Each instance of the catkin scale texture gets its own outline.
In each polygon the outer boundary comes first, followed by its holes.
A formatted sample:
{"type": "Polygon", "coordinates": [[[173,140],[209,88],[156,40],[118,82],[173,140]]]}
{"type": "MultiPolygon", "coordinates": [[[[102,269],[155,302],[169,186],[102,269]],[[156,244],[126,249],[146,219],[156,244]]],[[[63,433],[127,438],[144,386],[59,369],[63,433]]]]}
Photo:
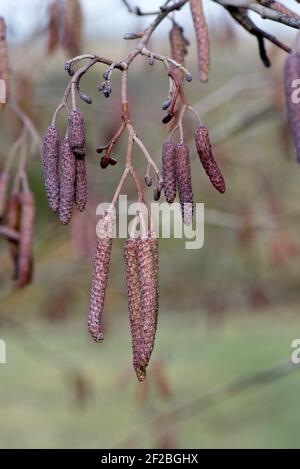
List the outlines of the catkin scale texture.
{"type": "Polygon", "coordinates": [[[28,284],[31,280],[32,274],[32,241],[34,217],[35,210],[34,205],[34,197],[32,193],[28,191],[20,193],[21,214],[20,225],[20,245],[18,262],[17,283],[17,287],[19,288],[23,287],[28,284]]]}
{"type": "Polygon", "coordinates": [[[176,173],[176,179],[181,207],[183,221],[186,225],[190,225],[192,223],[193,209],[193,196],[191,174],[189,154],[188,147],[184,143],[180,143],[176,145],[175,151],[176,173]]]}
{"type": "Polygon", "coordinates": [[[76,110],[72,110],[68,115],[68,136],[71,149],[73,150],[76,155],[77,152],[79,157],[84,157],[85,135],[85,130],[84,117],[81,111],[76,110]]]}
{"type": "Polygon", "coordinates": [[[193,21],[196,38],[198,58],[198,62],[199,76],[200,81],[205,82],[208,80],[209,66],[210,65],[209,38],[208,30],[203,10],[202,0],[189,0],[190,7],[193,21]]]}
{"type": "Polygon", "coordinates": [[[9,179],[9,174],[5,171],[3,171],[0,175],[0,220],[3,216],[5,211],[6,206],[7,192],[7,191],[9,179]]]}
{"type": "Polygon", "coordinates": [[[195,140],[197,152],[204,169],[208,176],[213,186],[221,193],[225,193],[225,182],[223,176],[217,163],[213,155],[210,142],[208,130],[205,126],[200,125],[196,128],[195,135],[195,140]]]}
{"type": "Polygon", "coordinates": [[[75,192],[75,186],[76,164],[75,158],[69,144],[68,138],[65,137],[61,144],[60,149],[60,172],[59,176],[60,180],[60,192],[59,213],[60,221],[64,224],[68,224],[71,218],[72,214],[72,209],[74,200],[75,192]]]}
{"type": "Polygon", "coordinates": [[[103,327],[102,320],[105,296],[108,278],[109,267],[112,245],[112,239],[109,237],[97,237],[93,273],[91,295],[88,322],[88,327],[91,337],[97,342],[103,342],[103,327]]]}
{"type": "Polygon", "coordinates": [[[87,186],[86,165],[85,161],[86,160],[77,158],[76,161],[76,165],[75,188],[75,203],[79,211],[83,211],[85,208],[87,201],[88,192],[87,191],[87,186]]]}
{"type": "MultiPolygon", "coordinates": [[[[286,107],[287,105],[288,120],[292,135],[296,151],[297,162],[300,162],[300,103],[294,102],[293,96],[296,92],[293,86],[294,80],[299,79],[300,75],[300,54],[296,52],[288,55],[285,62],[284,77],[285,85],[286,107]]],[[[298,95],[299,98],[299,92],[298,95]]]]}
{"type": "Polygon", "coordinates": [[[58,160],[59,152],[59,134],[57,129],[54,125],[50,125],[48,128],[44,138],[43,149],[43,174],[45,187],[48,200],[49,206],[52,211],[57,212],[59,208],[59,158],[58,160]]]}
{"type": "Polygon", "coordinates": [[[164,191],[166,199],[169,204],[173,203],[176,196],[176,179],[175,156],[175,143],[168,141],[163,144],[162,149],[162,163],[164,186],[164,191]]]}

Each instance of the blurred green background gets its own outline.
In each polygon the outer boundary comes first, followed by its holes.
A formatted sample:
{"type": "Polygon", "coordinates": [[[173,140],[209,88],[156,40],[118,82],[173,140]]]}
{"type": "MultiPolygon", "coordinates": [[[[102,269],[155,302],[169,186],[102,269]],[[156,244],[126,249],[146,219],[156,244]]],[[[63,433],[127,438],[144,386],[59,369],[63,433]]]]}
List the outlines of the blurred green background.
{"type": "MultiPolygon", "coordinates": [[[[300,335],[299,305],[300,301],[299,183],[300,175],[286,121],[283,92],[283,67],[284,55],[269,47],[273,68],[265,70],[258,57],[256,41],[212,23],[211,70],[209,83],[201,86],[197,80],[193,31],[187,27],[186,34],[191,41],[187,64],[194,77],[193,83],[185,85],[186,94],[210,129],[216,156],[226,178],[227,190],[223,196],[214,191],[200,165],[192,143],[194,120],[186,119],[185,134],[192,156],[192,175],[195,200],[205,203],[205,244],[200,251],[185,250],[184,240],[160,240],[160,313],[156,344],[146,381],[138,384],[131,366],[131,349],[121,240],[115,240],[105,307],[105,339],[103,344],[92,344],[86,327],[96,222],[95,207],[99,202],[110,201],[121,172],[127,144],[124,138],[115,150],[120,164],[102,171],[95,147],[105,143],[117,128],[120,120],[119,72],[113,75],[113,96],[107,101],[96,91],[104,69],[98,64],[82,79],[82,89],[93,97],[93,105],[79,104],[86,117],[88,160],[89,204],[84,214],[75,214],[70,227],[62,227],[48,209],[41,177],[40,154],[35,154],[30,162],[30,184],[36,198],[36,217],[34,245],[35,263],[33,284],[20,291],[13,288],[12,269],[6,243],[0,240],[0,336],[7,344],[7,365],[0,365],[0,448],[48,448],[155,447],[160,448],[299,447],[300,415],[298,400],[300,385],[298,373],[292,374],[259,389],[250,388],[228,399],[221,395],[212,406],[198,406],[192,414],[176,413],[176,409],[243,377],[270,367],[291,355],[291,342],[300,335]]],[[[46,55],[46,31],[39,31],[21,45],[13,42],[10,49],[13,93],[22,108],[31,116],[42,136],[68,82],[63,66],[66,56],[60,48],[51,55],[46,55]]],[[[160,64],[150,67],[145,58],[138,58],[130,71],[129,86],[132,120],[148,149],[160,165],[160,147],[167,135],[161,123],[161,104],[168,92],[168,81],[160,64]]],[[[83,52],[91,51],[119,60],[132,47],[131,43],[103,37],[96,39],[88,37],[83,44],[83,52]]],[[[1,114],[0,162],[4,160],[21,127],[10,109],[1,114]]],[[[151,49],[169,54],[166,37],[158,36],[151,41],[151,49]]],[[[145,172],[145,161],[137,150],[134,160],[142,177],[145,172]]],[[[126,189],[134,201],[134,188],[128,183],[126,189]]],[[[59,121],[62,133],[66,123],[62,116],[59,121]]]]}

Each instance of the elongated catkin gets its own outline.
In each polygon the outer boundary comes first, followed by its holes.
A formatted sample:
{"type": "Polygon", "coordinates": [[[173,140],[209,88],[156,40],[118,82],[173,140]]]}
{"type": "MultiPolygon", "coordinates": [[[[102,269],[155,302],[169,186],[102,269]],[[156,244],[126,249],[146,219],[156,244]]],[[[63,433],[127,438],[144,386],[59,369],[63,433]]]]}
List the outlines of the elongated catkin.
{"type": "Polygon", "coordinates": [[[9,179],[9,175],[6,171],[2,171],[0,175],[0,219],[2,218],[5,212],[7,197],[7,192],[9,179]]]}
{"type": "Polygon", "coordinates": [[[57,212],[59,208],[59,139],[59,134],[57,129],[54,125],[50,125],[47,130],[44,138],[43,149],[43,174],[45,187],[48,200],[49,206],[52,211],[57,212]]]}
{"type": "Polygon", "coordinates": [[[200,125],[196,128],[195,134],[195,138],[196,148],[201,162],[212,184],[219,192],[224,193],[225,191],[225,182],[223,176],[217,163],[213,155],[207,127],[200,125]]]}
{"type": "MultiPolygon", "coordinates": [[[[188,42],[184,35],[183,28],[173,21],[172,27],[169,33],[169,37],[171,52],[171,58],[181,65],[185,65],[185,55],[187,54],[187,50],[188,42]]],[[[173,70],[179,81],[182,82],[184,77],[184,73],[183,70],[173,66],[173,70]]]]}
{"type": "Polygon", "coordinates": [[[199,77],[200,81],[205,82],[208,80],[209,67],[210,63],[210,58],[209,37],[208,30],[203,10],[202,0],[189,0],[189,2],[193,20],[197,46],[198,60],[199,77]]]}
{"type": "Polygon", "coordinates": [[[64,224],[68,224],[71,218],[75,192],[75,183],[76,163],[74,155],[70,147],[68,138],[65,137],[60,146],[60,155],[59,153],[60,161],[60,190],[59,213],[60,221],[64,224]]]}
{"type": "Polygon", "coordinates": [[[169,204],[173,203],[176,196],[176,179],[175,156],[175,145],[172,141],[168,141],[163,144],[162,149],[162,163],[164,186],[164,191],[166,199],[169,204]]]}
{"type": "MultiPolygon", "coordinates": [[[[8,199],[6,208],[5,217],[5,224],[10,228],[16,231],[20,231],[21,206],[20,194],[17,192],[12,192],[8,199]]],[[[13,278],[16,279],[18,278],[18,261],[19,257],[20,241],[9,240],[9,250],[10,254],[14,267],[14,271],[13,278]]]]}
{"type": "Polygon", "coordinates": [[[295,52],[288,55],[285,62],[284,74],[285,88],[286,103],[288,116],[288,121],[289,125],[292,135],[296,151],[297,160],[300,164],[300,103],[296,101],[298,101],[300,96],[293,84],[296,80],[300,78],[300,53],[295,52]]]}
{"type": "Polygon", "coordinates": [[[75,189],[75,203],[79,211],[84,211],[87,201],[88,193],[87,184],[86,167],[86,163],[84,159],[76,158],[76,166],[75,189]]]}
{"type": "Polygon", "coordinates": [[[3,110],[7,101],[8,89],[8,58],[6,38],[6,27],[5,23],[4,18],[0,16],[0,111],[3,110]]]}
{"type": "Polygon", "coordinates": [[[34,198],[33,194],[29,190],[21,193],[20,194],[21,211],[20,228],[20,245],[18,262],[17,283],[18,288],[24,287],[26,285],[31,282],[33,264],[32,253],[32,244],[33,228],[35,208],[34,207],[34,198]]]}
{"type": "Polygon", "coordinates": [[[85,142],[85,126],[83,113],[77,110],[72,110],[68,115],[68,135],[70,146],[71,148],[78,157],[83,157],[85,152],[84,150],[85,142]]]}
{"type": "Polygon", "coordinates": [[[189,150],[187,146],[183,143],[176,144],[175,153],[176,175],[176,179],[181,207],[183,221],[186,225],[190,225],[192,223],[193,209],[193,196],[191,174],[189,154],[189,150]]]}

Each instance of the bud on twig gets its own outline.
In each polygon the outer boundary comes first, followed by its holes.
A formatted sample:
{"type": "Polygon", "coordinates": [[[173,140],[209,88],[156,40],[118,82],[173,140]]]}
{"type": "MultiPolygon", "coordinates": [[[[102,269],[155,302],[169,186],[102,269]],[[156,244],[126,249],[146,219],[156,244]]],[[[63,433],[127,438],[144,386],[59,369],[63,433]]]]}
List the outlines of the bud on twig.
{"type": "Polygon", "coordinates": [[[196,129],[195,134],[195,138],[196,148],[201,162],[213,186],[221,193],[225,193],[225,182],[219,167],[212,153],[211,145],[209,137],[208,129],[203,125],[199,125],[196,129]]]}
{"type": "Polygon", "coordinates": [[[72,210],[74,199],[75,182],[76,164],[75,158],[73,153],[70,147],[68,138],[66,136],[61,144],[60,149],[60,198],[59,213],[60,221],[64,224],[68,224],[71,218],[72,214],[72,210]]]}
{"type": "Polygon", "coordinates": [[[177,185],[178,189],[183,221],[186,225],[190,225],[192,223],[193,209],[193,196],[190,164],[188,147],[184,143],[180,143],[176,145],[175,152],[176,176],[177,185]]]}
{"type": "Polygon", "coordinates": [[[175,156],[175,145],[172,141],[168,141],[163,144],[162,149],[162,163],[164,186],[164,190],[166,199],[169,204],[173,203],[176,196],[176,179],[175,156]]]}
{"type": "Polygon", "coordinates": [[[59,136],[58,131],[54,125],[50,125],[48,128],[44,138],[43,151],[43,170],[44,182],[49,205],[50,209],[57,213],[59,207],[59,175],[58,166],[59,144],[59,136]]]}

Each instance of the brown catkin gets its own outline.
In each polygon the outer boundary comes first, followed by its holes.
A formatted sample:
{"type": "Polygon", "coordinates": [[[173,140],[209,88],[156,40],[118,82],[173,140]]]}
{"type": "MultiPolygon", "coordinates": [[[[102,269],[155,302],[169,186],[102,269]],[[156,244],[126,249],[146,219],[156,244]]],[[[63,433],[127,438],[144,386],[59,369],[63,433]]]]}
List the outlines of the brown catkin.
{"type": "Polygon", "coordinates": [[[78,157],[83,157],[85,152],[84,150],[85,142],[85,128],[84,117],[81,111],[76,110],[72,110],[68,115],[68,135],[70,146],[71,148],[78,157]]]}
{"type": "Polygon", "coordinates": [[[164,186],[164,191],[166,199],[169,204],[173,203],[176,196],[176,179],[175,156],[175,149],[176,145],[170,141],[168,141],[163,144],[162,149],[162,163],[164,186]]]}
{"type": "Polygon", "coordinates": [[[8,56],[7,52],[6,33],[6,27],[5,22],[3,17],[0,17],[0,111],[3,110],[7,101],[8,87],[8,56]]]}
{"type": "Polygon", "coordinates": [[[176,178],[180,201],[183,221],[186,225],[190,225],[192,223],[193,209],[193,196],[191,174],[189,154],[189,150],[187,146],[183,143],[176,144],[175,152],[176,174],[176,178]]]}
{"type": "Polygon", "coordinates": [[[140,366],[140,336],[141,320],[140,297],[140,291],[139,276],[137,252],[137,239],[130,238],[125,241],[124,248],[124,257],[126,273],[126,280],[128,300],[128,306],[130,323],[132,344],[133,364],[138,380],[140,381],[144,380],[146,376],[145,369],[140,366]]]}
{"type": "Polygon", "coordinates": [[[76,163],[74,155],[70,147],[69,142],[67,137],[65,137],[60,146],[60,192],[59,213],[60,221],[64,224],[68,224],[71,218],[75,192],[75,183],[76,163]]]}
{"type": "Polygon", "coordinates": [[[77,158],[76,161],[76,166],[75,189],[75,203],[79,211],[84,211],[87,201],[88,192],[87,191],[87,186],[86,165],[85,161],[86,160],[77,158]]]}
{"type": "Polygon", "coordinates": [[[8,172],[4,171],[0,174],[0,220],[3,216],[5,211],[6,206],[7,194],[8,183],[9,181],[9,176],[8,172]]]}
{"type": "Polygon", "coordinates": [[[208,30],[203,10],[202,0],[189,0],[189,2],[193,20],[197,46],[198,60],[199,77],[200,81],[205,82],[208,80],[209,66],[210,65],[209,38],[208,30]]]}
{"type": "Polygon", "coordinates": [[[19,194],[20,198],[21,209],[20,230],[20,246],[18,262],[17,285],[18,288],[24,287],[26,285],[31,282],[33,264],[32,259],[32,241],[34,217],[35,210],[34,205],[34,197],[31,191],[26,191],[19,194]]]}
{"type": "MultiPolygon", "coordinates": [[[[6,207],[5,218],[5,222],[8,227],[16,231],[20,230],[21,205],[21,200],[19,192],[12,192],[8,199],[6,207]]],[[[9,249],[10,255],[12,259],[14,267],[14,273],[13,277],[17,280],[18,274],[18,267],[19,249],[20,245],[19,241],[11,240],[9,242],[9,249]]]]}
{"type": "MultiPolygon", "coordinates": [[[[300,104],[296,102],[297,95],[295,99],[296,90],[293,86],[293,81],[299,79],[300,75],[300,53],[294,52],[287,56],[285,63],[284,75],[286,103],[287,109],[289,126],[291,130],[292,135],[296,151],[297,162],[300,162],[300,104]]],[[[298,95],[299,98],[299,92],[298,95]]]]}
{"type": "MultiPolygon", "coordinates": [[[[188,42],[184,35],[183,28],[174,21],[172,27],[169,33],[170,46],[171,50],[171,58],[183,66],[185,62],[185,55],[187,54],[187,50],[188,42]]],[[[173,65],[173,72],[181,83],[184,77],[184,72],[180,69],[174,66],[173,65]]]]}
{"type": "Polygon", "coordinates": [[[43,174],[45,187],[49,206],[52,211],[57,212],[59,208],[59,134],[57,129],[54,125],[50,125],[47,130],[44,138],[43,149],[43,174]]]}
{"type": "Polygon", "coordinates": [[[112,245],[112,239],[107,236],[103,237],[97,237],[96,246],[92,284],[90,304],[88,320],[88,327],[91,337],[97,342],[103,342],[103,327],[102,320],[105,296],[108,278],[109,265],[110,261],[112,245]]]}
{"type": "Polygon", "coordinates": [[[199,125],[196,129],[195,134],[195,138],[196,148],[201,162],[212,184],[219,192],[224,193],[225,191],[225,182],[219,167],[214,157],[212,152],[210,140],[208,130],[204,125],[199,125]]]}
{"type": "Polygon", "coordinates": [[[157,285],[156,268],[152,252],[151,240],[148,238],[137,240],[137,250],[139,274],[140,288],[141,321],[140,338],[139,361],[141,368],[145,369],[149,362],[153,350],[156,332],[158,310],[157,293],[157,285]]]}

